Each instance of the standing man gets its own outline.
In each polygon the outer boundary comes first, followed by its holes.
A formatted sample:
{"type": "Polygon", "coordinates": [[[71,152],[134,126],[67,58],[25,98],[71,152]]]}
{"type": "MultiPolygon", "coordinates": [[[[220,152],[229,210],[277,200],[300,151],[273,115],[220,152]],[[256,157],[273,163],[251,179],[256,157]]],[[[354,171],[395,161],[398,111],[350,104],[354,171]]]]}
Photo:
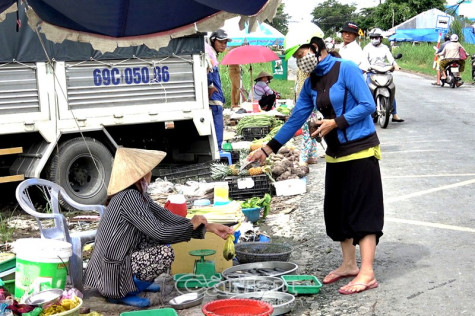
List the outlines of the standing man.
{"type": "Polygon", "coordinates": [[[342,59],[350,60],[354,62],[358,66],[360,65],[363,53],[361,48],[355,39],[358,35],[359,27],[355,23],[351,22],[346,22],[343,27],[340,31],[342,34],[343,42],[340,47],[339,52],[342,59]]]}
{"type": "Polygon", "coordinates": [[[241,83],[241,66],[239,65],[229,65],[228,71],[230,80],[231,82],[231,108],[239,107],[240,103],[241,83]]]}
{"type": "Polygon", "coordinates": [[[224,52],[230,39],[225,31],[220,29],[212,33],[210,37],[211,46],[205,43],[208,60],[208,85],[209,105],[213,115],[213,118],[217,140],[218,149],[220,152],[223,139],[224,126],[223,115],[223,107],[225,102],[225,98],[222,90],[221,79],[219,73],[219,63],[217,57],[218,54],[224,52]]]}

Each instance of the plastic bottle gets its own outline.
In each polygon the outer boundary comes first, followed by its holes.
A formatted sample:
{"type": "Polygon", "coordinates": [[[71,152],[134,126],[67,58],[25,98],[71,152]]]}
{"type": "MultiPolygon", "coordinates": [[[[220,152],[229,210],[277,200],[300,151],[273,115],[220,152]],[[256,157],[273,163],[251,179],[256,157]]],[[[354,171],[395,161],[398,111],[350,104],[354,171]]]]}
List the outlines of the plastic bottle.
{"type": "Polygon", "coordinates": [[[229,187],[228,182],[216,182],[214,186],[214,205],[221,205],[225,204],[229,202],[229,187]]]}

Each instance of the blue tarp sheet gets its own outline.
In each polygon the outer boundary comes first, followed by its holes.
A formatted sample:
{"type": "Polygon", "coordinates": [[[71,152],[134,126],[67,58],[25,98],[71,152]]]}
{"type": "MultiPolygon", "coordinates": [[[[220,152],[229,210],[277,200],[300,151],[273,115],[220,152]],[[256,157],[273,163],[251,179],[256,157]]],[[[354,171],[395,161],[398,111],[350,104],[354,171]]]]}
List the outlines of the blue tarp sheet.
{"type": "MultiPolygon", "coordinates": [[[[437,42],[438,40],[439,30],[434,28],[425,28],[423,29],[407,29],[397,30],[395,34],[389,37],[390,41],[402,42],[406,41],[411,42],[415,41],[424,42],[437,42]]],[[[466,43],[475,44],[475,35],[473,32],[473,27],[463,29],[465,40],[466,43]]],[[[443,30],[442,34],[445,34],[443,30]]]]}
{"type": "Polygon", "coordinates": [[[468,27],[470,28],[465,28],[463,29],[464,39],[465,42],[471,44],[475,44],[475,29],[472,27],[468,27]]]}
{"type": "MultiPolygon", "coordinates": [[[[32,7],[42,20],[67,29],[114,37],[124,37],[144,35],[175,30],[202,20],[212,18],[216,14],[222,11],[249,16],[257,14],[264,6],[268,0],[180,0],[132,0],[28,0],[28,4],[32,7]]],[[[0,10],[4,10],[17,0],[0,0],[0,10]]]]}

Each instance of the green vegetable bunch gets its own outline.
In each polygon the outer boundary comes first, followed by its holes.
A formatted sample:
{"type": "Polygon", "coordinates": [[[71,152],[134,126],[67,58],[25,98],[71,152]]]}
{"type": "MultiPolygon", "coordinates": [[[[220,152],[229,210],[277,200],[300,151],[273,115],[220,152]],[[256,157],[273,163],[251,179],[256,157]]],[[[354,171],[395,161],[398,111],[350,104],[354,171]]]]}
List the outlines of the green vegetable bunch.
{"type": "Polygon", "coordinates": [[[269,193],[266,193],[263,198],[255,197],[251,198],[241,202],[241,207],[244,208],[264,208],[263,214],[263,218],[265,218],[268,214],[270,210],[271,202],[271,197],[269,193]]]}
{"type": "Polygon", "coordinates": [[[291,110],[286,107],[279,107],[278,106],[277,111],[284,115],[289,115],[291,114],[291,110]]]}
{"type": "Polygon", "coordinates": [[[242,135],[242,130],[243,128],[252,127],[263,127],[268,126],[272,128],[278,124],[276,119],[274,117],[267,115],[250,115],[252,116],[247,116],[242,118],[238,123],[236,127],[236,132],[240,135],[242,135]]]}

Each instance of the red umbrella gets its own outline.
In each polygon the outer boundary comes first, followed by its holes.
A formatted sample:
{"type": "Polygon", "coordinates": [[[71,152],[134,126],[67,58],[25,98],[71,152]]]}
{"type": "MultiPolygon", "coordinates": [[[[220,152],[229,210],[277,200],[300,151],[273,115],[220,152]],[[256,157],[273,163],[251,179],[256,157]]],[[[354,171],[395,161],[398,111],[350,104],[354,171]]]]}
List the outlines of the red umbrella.
{"type": "Polygon", "coordinates": [[[222,59],[221,64],[227,65],[234,64],[240,64],[238,65],[246,64],[259,63],[272,61],[280,59],[272,50],[265,46],[252,46],[248,45],[239,47],[233,49],[222,59]]]}
{"type": "MultiPolygon", "coordinates": [[[[222,58],[221,64],[226,65],[238,65],[247,64],[268,62],[281,59],[272,50],[265,46],[256,46],[246,45],[248,46],[243,46],[232,49],[228,54],[222,58]]],[[[251,101],[253,101],[252,84],[252,65],[250,65],[251,87],[251,101]]]]}

